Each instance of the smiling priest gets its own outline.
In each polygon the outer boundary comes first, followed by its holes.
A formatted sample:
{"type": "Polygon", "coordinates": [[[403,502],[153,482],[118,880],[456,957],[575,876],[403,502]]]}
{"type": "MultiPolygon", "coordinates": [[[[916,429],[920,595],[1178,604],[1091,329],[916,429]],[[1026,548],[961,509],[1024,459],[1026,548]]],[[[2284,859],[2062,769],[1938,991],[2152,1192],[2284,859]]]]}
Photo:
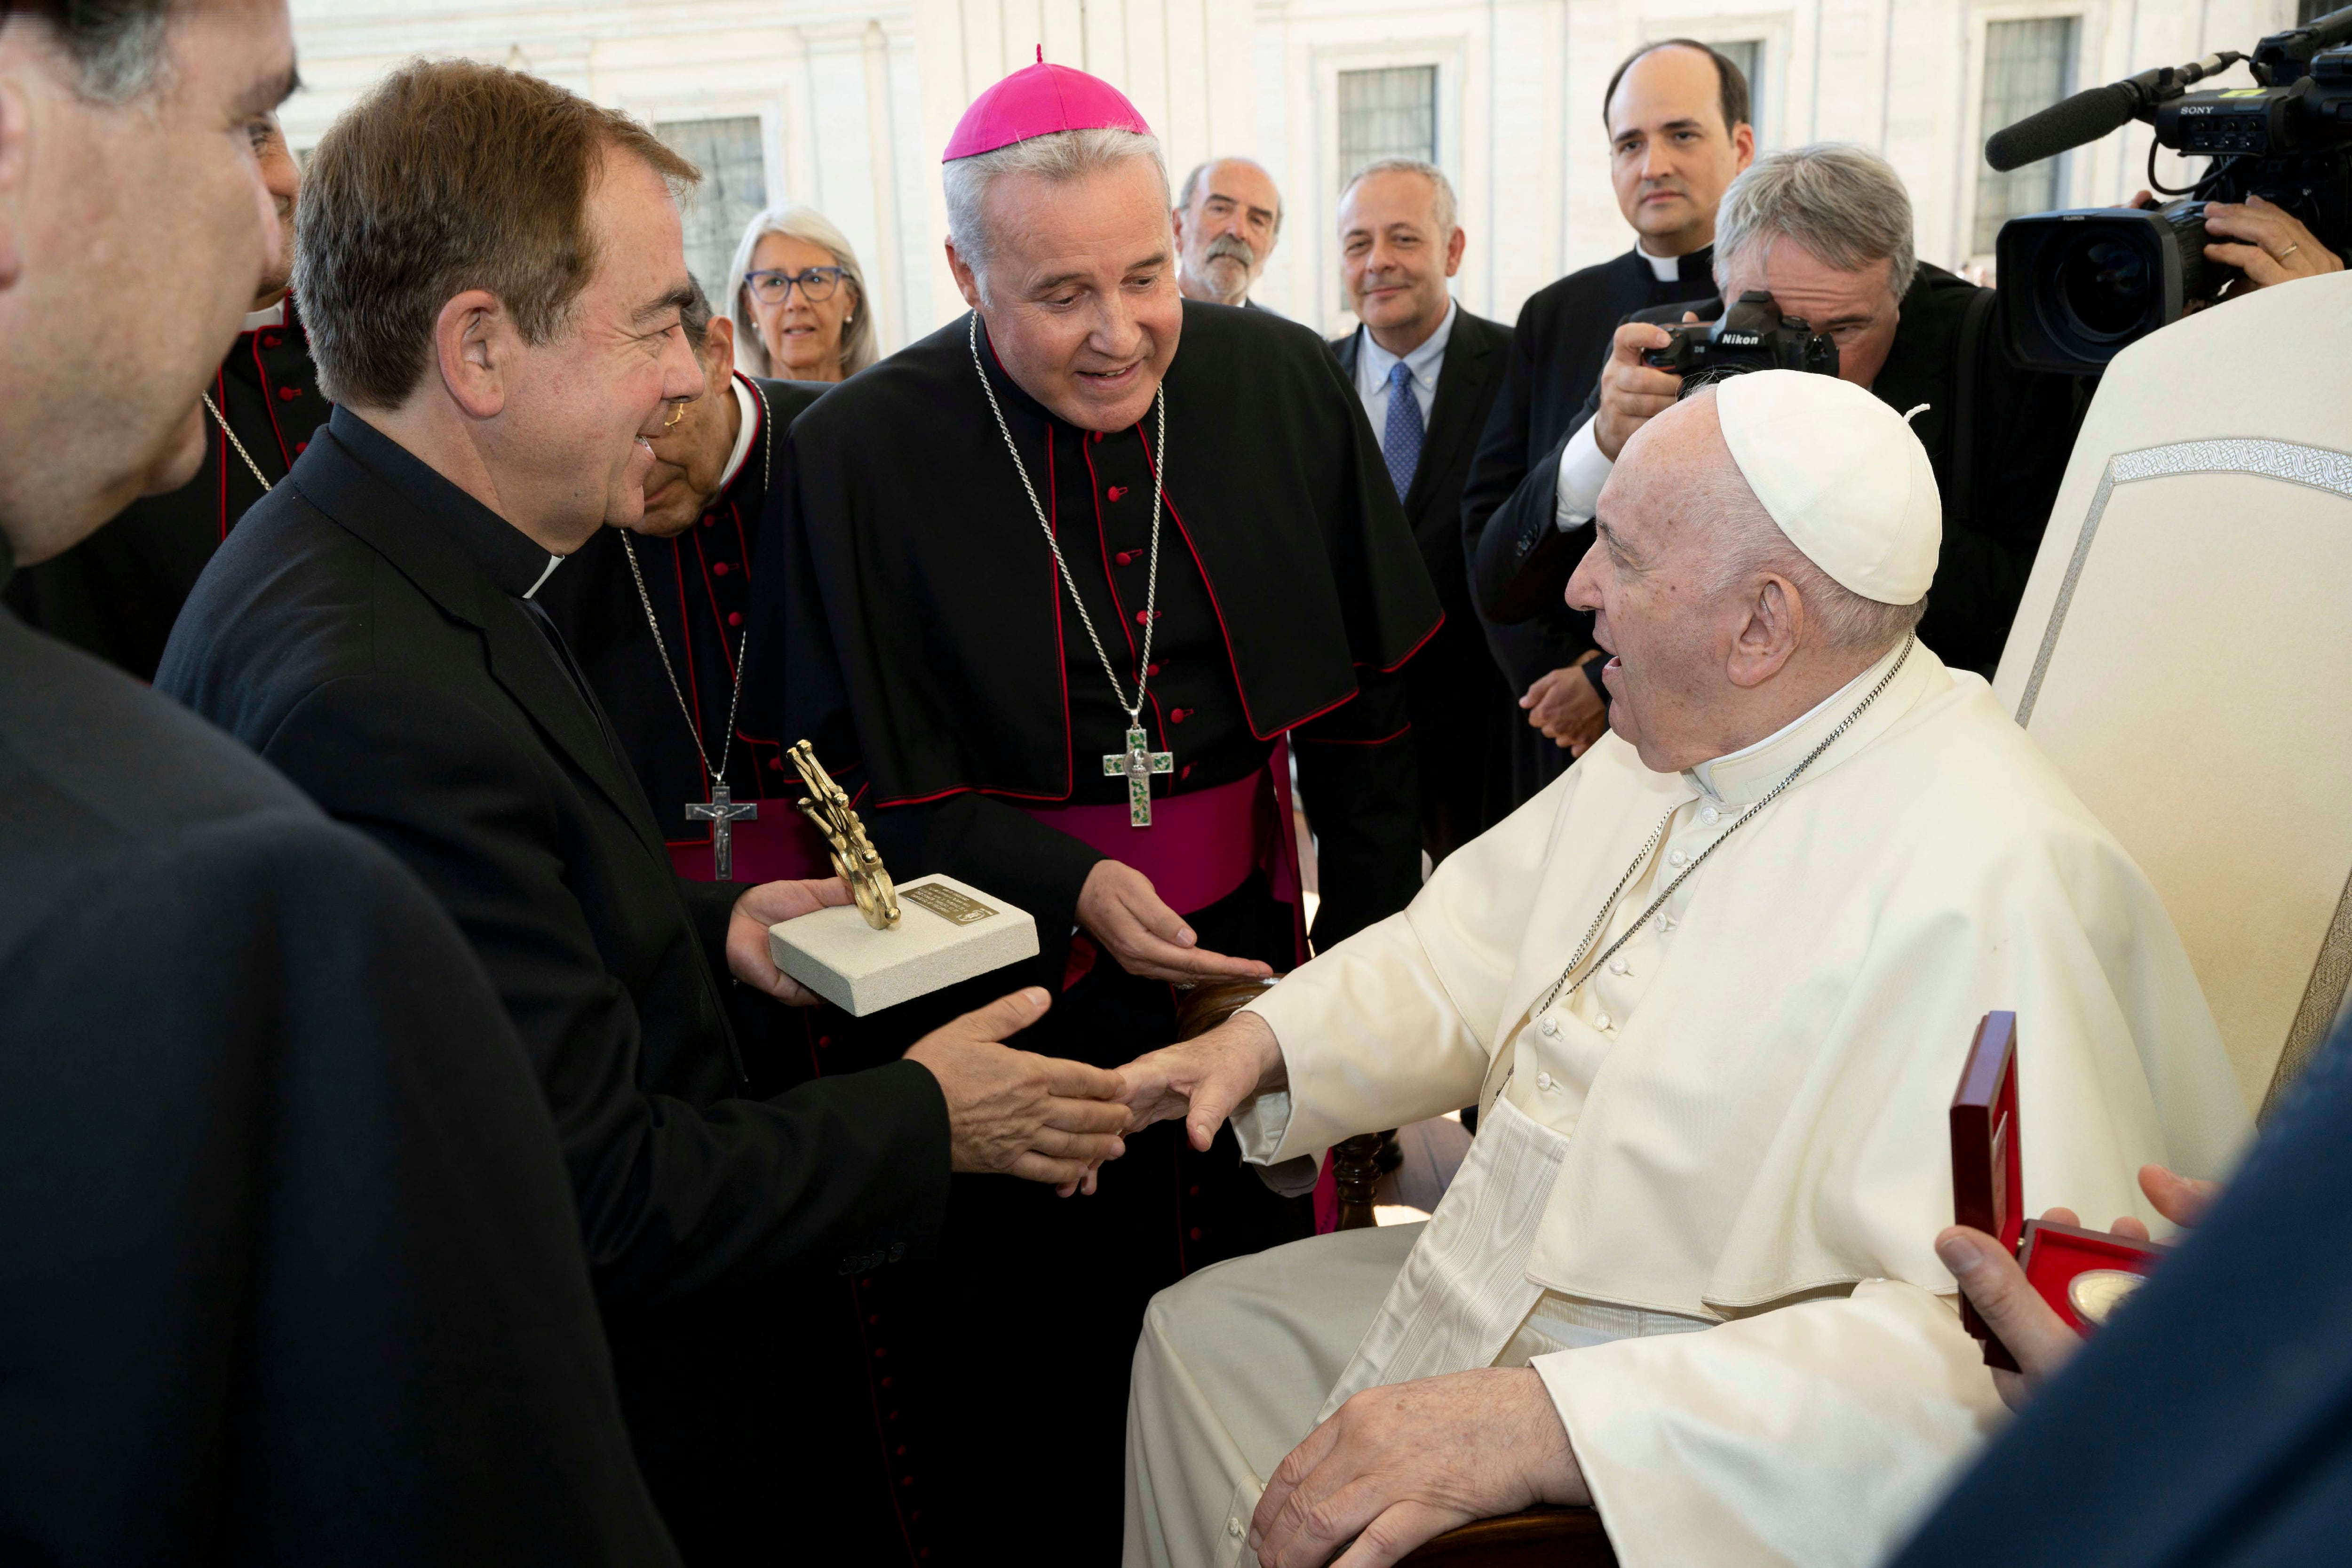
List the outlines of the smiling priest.
{"type": "Polygon", "coordinates": [[[2249,1121],[2176,932],[2147,880],[1972,674],[1948,670],[1913,633],[1937,556],[1940,508],[1927,457],[1899,415],[1835,378],[1771,371],[1732,379],[1667,411],[1631,443],[1600,500],[1597,540],[1567,590],[1607,651],[1612,735],[1507,821],[1448,858],[1410,908],[1318,957],[1218,1031],[1131,1063],[1129,1089],[1143,1117],[1183,1116],[1197,1144],[1232,1113],[1246,1158],[1275,1163],[1476,1099],[1486,1114],[1463,1171],[1427,1225],[1325,1236],[1198,1275],[1154,1300],[1133,1366],[1127,1535],[1129,1563],[1308,1564],[1383,1565],[1443,1529],[1544,1501],[1595,1504],[1623,1564],[1869,1564],[1892,1546],[2001,1408],[1930,1243],[1953,1213],[1946,1112],[1975,1023],[1993,1007],[2019,1015],[2024,1190],[2033,1203],[2153,1218],[2131,1180],[2143,1161],[2218,1174],[2249,1121]]]}
{"type": "MultiPolygon", "coordinates": [[[[1095,77],[1040,62],[988,89],[965,113],[945,153],[950,265],[972,311],[833,390],[795,422],[784,540],[761,544],[753,626],[765,626],[772,702],[746,701],[751,720],[809,740],[859,803],[894,873],[945,871],[1034,913],[1044,951],[1033,977],[1062,995],[1041,1029],[1055,1047],[1108,1066],[1174,1034],[1173,983],[1287,969],[1302,958],[1288,853],[1286,736],[1319,839],[1322,900],[1313,935],[1326,944],[1402,909],[1420,886],[1416,776],[1400,668],[1439,625],[1438,603],[1358,399],[1315,333],[1267,315],[1181,300],[1159,145],[1126,98],[1095,77]]],[[[1076,1516],[1059,1540],[1080,1561],[1108,1560],[1118,1536],[1124,1366],[1150,1294],[1192,1268],[1309,1234],[1312,1210],[1244,1169],[1231,1138],[1196,1152],[1167,1128],[1103,1170],[1099,1192],[1081,1203],[962,1189],[950,1209],[944,1446],[914,1472],[955,1489],[943,1505],[960,1535],[1000,1542],[1034,1530],[1034,1464],[1050,1453],[1076,1516]],[[1039,1366],[1071,1369],[1053,1401],[1035,1397],[1039,1366]]],[[[907,1392],[894,1347],[889,1402],[907,1392]]]]}

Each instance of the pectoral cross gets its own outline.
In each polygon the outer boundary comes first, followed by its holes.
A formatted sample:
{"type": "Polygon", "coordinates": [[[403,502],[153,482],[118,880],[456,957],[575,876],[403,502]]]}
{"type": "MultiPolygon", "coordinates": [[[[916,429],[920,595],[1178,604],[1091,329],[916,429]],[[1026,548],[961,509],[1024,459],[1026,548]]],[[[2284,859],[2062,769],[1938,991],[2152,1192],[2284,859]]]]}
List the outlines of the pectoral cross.
{"type": "Polygon", "coordinates": [[[1150,752],[1146,732],[1141,727],[1131,727],[1127,733],[1127,750],[1103,756],[1105,776],[1124,776],[1128,781],[1131,827],[1149,827],[1151,824],[1150,776],[1169,773],[1173,771],[1172,752],[1150,752]]]}
{"type": "Polygon", "coordinates": [[[716,880],[731,881],[731,825],[738,820],[755,820],[759,815],[757,803],[733,803],[730,787],[723,780],[714,783],[709,803],[688,803],[683,809],[688,821],[708,821],[711,824],[716,880]]]}

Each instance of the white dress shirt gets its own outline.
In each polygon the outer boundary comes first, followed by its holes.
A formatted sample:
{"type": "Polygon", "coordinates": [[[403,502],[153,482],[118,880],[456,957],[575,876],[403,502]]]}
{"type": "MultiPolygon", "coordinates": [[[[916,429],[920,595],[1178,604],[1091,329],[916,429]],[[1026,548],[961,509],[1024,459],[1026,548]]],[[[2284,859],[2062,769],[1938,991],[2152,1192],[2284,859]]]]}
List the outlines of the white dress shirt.
{"type": "MultiPolygon", "coordinates": [[[[1359,326],[1360,340],[1355,384],[1375,434],[1385,431],[1391,369],[1400,358],[1382,348],[1366,329],[1359,326]]],[[[1403,357],[1426,430],[1445,350],[1459,306],[1451,300],[1444,318],[1428,339],[1403,357]]]]}

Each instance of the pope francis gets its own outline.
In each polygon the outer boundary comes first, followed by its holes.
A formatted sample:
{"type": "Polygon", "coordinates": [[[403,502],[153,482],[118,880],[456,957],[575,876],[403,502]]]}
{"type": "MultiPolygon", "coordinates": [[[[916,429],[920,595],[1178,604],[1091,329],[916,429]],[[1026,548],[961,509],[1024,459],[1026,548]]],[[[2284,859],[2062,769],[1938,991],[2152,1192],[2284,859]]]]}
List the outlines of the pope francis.
{"type": "Polygon", "coordinates": [[[1727,380],[1662,414],[1630,442],[1598,504],[1597,540],[1567,590],[1607,652],[1612,735],[1510,819],[1446,860],[1409,909],[1319,955],[1220,1029],[1125,1068],[1138,1122],[1183,1115],[1200,1148],[1230,1114],[1247,1159],[1269,1166],[1475,1101],[1482,1120],[1468,1159],[1428,1224],[1325,1236],[1207,1269],[1154,1299],[1133,1363],[1125,1549],[1128,1564],[1384,1565],[1447,1527],[1543,1501],[1594,1504],[1624,1565],[1869,1564],[1896,1542],[2001,1410],[1930,1243],[1953,1215],[1947,1110],[1974,1026],[1990,1008],[2019,1015],[2024,1193],[2030,1205],[2154,1219],[2132,1180],[2143,1162],[2218,1176],[2250,1121],[2175,930],[2143,876],[1973,675],[1948,669],[1913,634],[1938,555],[1940,507],[1927,458],[1900,416],[1832,377],[1769,371],[1727,380]]]}

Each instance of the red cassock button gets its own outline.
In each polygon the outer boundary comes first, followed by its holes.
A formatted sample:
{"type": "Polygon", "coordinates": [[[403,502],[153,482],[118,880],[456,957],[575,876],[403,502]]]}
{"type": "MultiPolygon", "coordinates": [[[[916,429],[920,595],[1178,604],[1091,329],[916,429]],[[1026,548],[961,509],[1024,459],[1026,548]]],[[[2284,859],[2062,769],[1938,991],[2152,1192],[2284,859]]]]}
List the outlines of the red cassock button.
{"type": "Polygon", "coordinates": [[[1181,723],[1192,715],[1196,710],[1179,708],[1171,710],[1170,714],[1170,723],[1181,723]]]}
{"type": "Polygon", "coordinates": [[[1123,566],[1131,564],[1135,557],[1135,552],[1130,551],[1122,551],[1115,554],[1114,559],[1117,564],[1123,566]]]}
{"type": "Polygon", "coordinates": [[[1147,675],[1157,678],[1160,673],[1161,665],[1156,662],[1147,666],[1147,675]]]}
{"type": "Polygon", "coordinates": [[[729,563],[724,562],[713,563],[712,570],[714,574],[721,576],[728,574],[730,569],[729,563]]]}
{"type": "Polygon", "coordinates": [[[1112,486],[1108,489],[1107,494],[1109,500],[1115,503],[1121,500],[1129,488],[1121,486],[1112,486]]]}
{"type": "Polygon", "coordinates": [[[270,334],[262,338],[261,344],[265,349],[274,350],[282,346],[282,337],[277,334],[270,334]]]}
{"type": "Polygon", "coordinates": [[[743,617],[741,612],[730,612],[726,619],[730,626],[740,626],[742,623],[743,617]]]}
{"type": "Polygon", "coordinates": [[[1202,1234],[1201,1227],[1196,1226],[1191,1228],[1189,1232],[1189,1238],[1196,1242],[1202,1239],[1202,1234]]]}
{"type": "Polygon", "coordinates": [[[295,450],[298,456],[307,450],[307,439],[296,443],[295,450]]]}
{"type": "Polygon", "coordinates": [[[280,400],[289,402],[298,398],[300,395],[299,388],[291,386],[284,386],[278,389],[278,395],[280,400]]]}

